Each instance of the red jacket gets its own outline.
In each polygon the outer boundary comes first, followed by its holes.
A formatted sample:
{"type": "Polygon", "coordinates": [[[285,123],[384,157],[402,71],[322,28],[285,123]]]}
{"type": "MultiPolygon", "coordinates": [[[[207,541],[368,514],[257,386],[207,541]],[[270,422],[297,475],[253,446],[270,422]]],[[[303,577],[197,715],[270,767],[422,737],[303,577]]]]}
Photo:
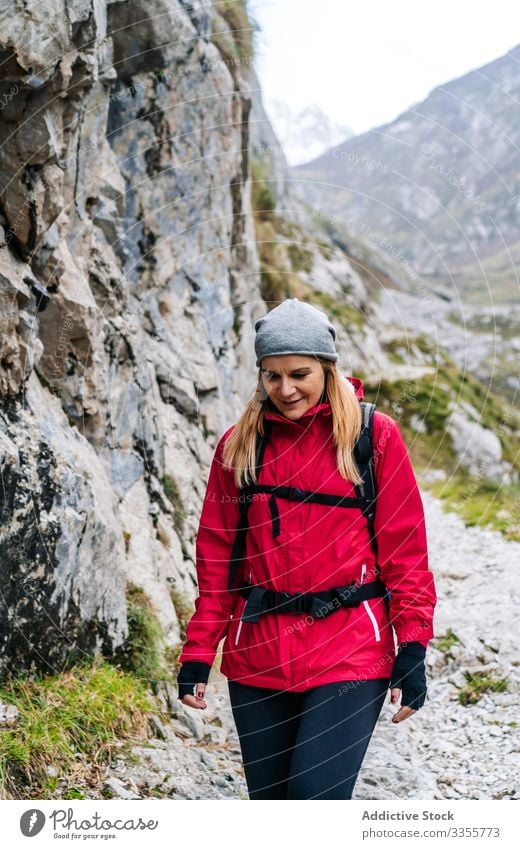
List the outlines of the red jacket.
{"type": "MultiPolygon", "coordinates": [[[[398,642],[419,641],[425,646],[434,635],[433,618],[436,596],[433,574],[428,569],[427,546],[422,501],[398,423],[376,409],[374,416],[374,462],[377,491],[375,528],[379,553],[380,578],[391,592],[390,620],[381,597],[364,602],[357,608],[341,608],[321,620],[297,613],[265,613],[256,623],[239,621],[246,598],[227,589],[229,559],[239,518],[239,494],[231,471],[224,470],[222,463],[223,443],[233,428],[229,428],[218,443],[212,463],[197,536],[196,551],[199,593],[179,661],[198,660],[212,665],[220,639],[226,634],[220,671],[229,679],[262,687],[300,691],[330,682],[389,677],[395,655],[394,628],[398,642]]],[[[375,560],[366,520],[358,508],[342,508],[277,499],[281,532],[274,540],[267,495],[255,494],[249,509],[249,526],[243,576],[255,584],[292,593],[328,590],[361,579],[366,582],[375,580],[375,560]]],[[[339,475],[333,443],[330,403],[316,404],[295,422],[275,412],[264,413],[273,423],[258,482],[355,497],[354,485],[339,475]]],[[[359,399],[363,397],[362,381],[349,377],[359,399]]]]}

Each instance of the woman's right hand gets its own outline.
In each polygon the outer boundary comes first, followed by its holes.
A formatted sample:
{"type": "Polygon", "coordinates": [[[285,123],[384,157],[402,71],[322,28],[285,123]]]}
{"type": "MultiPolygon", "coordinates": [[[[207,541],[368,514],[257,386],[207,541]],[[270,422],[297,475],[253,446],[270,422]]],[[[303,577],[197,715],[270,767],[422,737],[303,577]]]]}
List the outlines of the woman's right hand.
{"type": "Polygon", "coordinates": [[[210,666],[204,662],[192,661],[188,661],[183,663],[177,678],[179,691],[179,698],[183,704],[196,709],[206,709],[207,705],[204,696],[210,670],[210,666]]]}
{"type": "Polygon", "coordinates": [[[207,704],[204,698],[206,684],[198,682],[195,687],[195,691],[196,695],[188,694],[184,695],[181,701],[187,706],[198,709],[207,709],[207,704]]]}

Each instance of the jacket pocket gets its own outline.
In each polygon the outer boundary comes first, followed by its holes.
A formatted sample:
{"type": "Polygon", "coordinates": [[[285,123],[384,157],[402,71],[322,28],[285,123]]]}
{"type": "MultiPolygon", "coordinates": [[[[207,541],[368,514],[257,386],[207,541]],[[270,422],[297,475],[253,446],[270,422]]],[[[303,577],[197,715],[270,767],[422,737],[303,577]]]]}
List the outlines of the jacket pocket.
{"type": "MultiPolygon", "coordinates": [[[[371,622],[373,629],[376,642],[378,642],[381,640],[381,636],[378,624],[374,613],[371,608],[369,600],[365,600],[362,604],[371,622]]],[[[366,572],[366,564],[362,564],[361,579],[361,583],[363,583],[365,578],[366,572]]]]}

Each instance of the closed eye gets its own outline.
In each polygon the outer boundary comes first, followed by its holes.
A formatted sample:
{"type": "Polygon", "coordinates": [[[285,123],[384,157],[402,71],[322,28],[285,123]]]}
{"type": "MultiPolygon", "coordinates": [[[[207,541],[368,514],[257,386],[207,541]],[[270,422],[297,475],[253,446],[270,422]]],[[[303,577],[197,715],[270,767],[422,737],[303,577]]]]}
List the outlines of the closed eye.
{"type": "MultiPolygon", "coordinates": [[[[297,379],[302,379],[308,376],[309,373],[293,373],[295,374],[291,375],[297,379]]],[[[271,380],[276,378],[279,376],[275,373],[267,373],[266,375],[267,379],[271,380]]]]}

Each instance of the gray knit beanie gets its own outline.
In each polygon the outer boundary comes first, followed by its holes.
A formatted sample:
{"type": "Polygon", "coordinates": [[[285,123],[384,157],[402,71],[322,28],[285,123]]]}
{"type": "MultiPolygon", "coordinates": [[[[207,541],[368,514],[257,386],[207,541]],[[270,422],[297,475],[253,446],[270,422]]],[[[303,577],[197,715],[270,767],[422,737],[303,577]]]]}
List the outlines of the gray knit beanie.
{"type": "Polygon", "coordinates": [[[260,366],[261,359],[270,356],[290,354],[313,355],[335,362],[339,359],[335,347],[336,331],[325,314],[310,304],[292,298],[286,300],[255,323],[255,351],[257,356],[256,365],[260,366]]]}

